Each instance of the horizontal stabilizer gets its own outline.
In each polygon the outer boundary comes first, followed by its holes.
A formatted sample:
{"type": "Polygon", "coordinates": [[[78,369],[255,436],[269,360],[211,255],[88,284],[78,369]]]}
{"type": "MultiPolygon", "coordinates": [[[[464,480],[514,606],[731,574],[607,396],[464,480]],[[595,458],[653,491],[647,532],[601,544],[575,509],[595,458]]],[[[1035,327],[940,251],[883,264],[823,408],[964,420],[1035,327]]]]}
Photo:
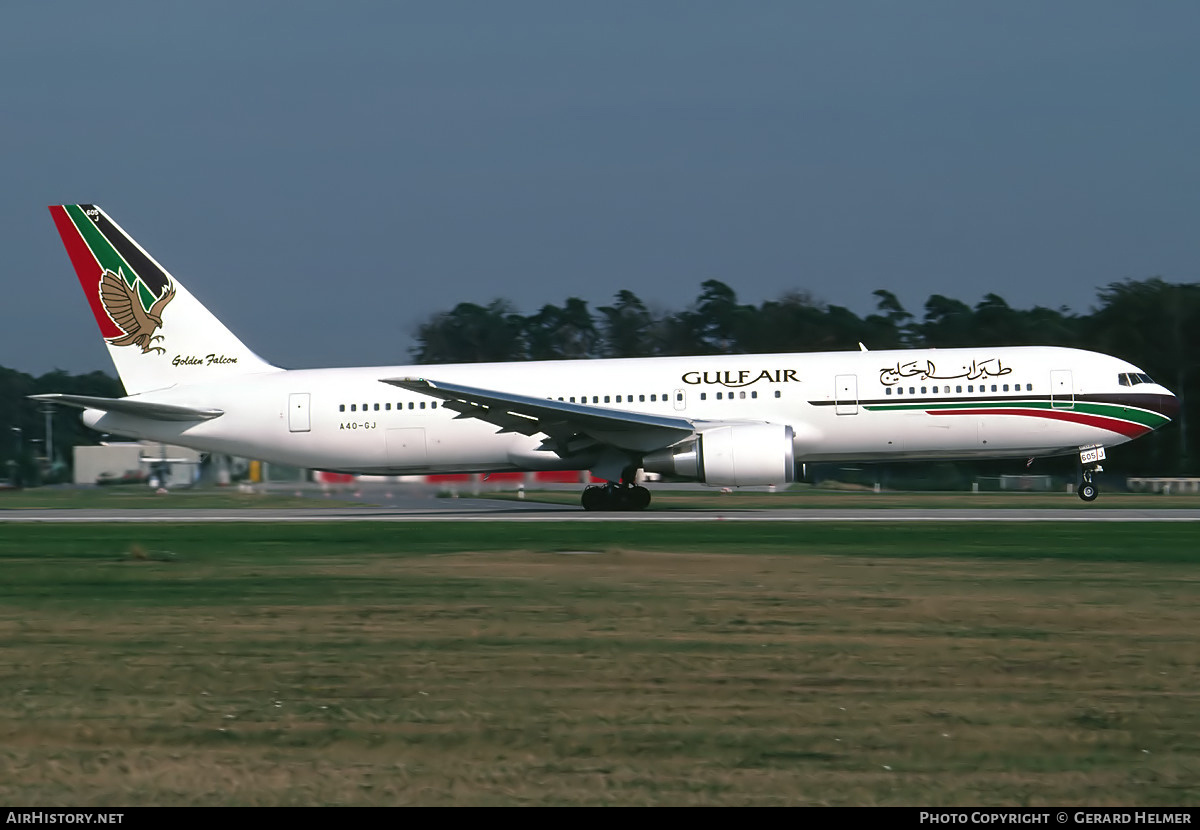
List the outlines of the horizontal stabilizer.
{"type": "Polygon", "coordinates": [[[224,414],[224,410],[195,408],[176,405],[134,400],[129,398],[120,399],[66,394],[40,394],[29,396],[31,399],[77,407],[111,412],[160,421],[200,421],[214,419],[224,414]]]}

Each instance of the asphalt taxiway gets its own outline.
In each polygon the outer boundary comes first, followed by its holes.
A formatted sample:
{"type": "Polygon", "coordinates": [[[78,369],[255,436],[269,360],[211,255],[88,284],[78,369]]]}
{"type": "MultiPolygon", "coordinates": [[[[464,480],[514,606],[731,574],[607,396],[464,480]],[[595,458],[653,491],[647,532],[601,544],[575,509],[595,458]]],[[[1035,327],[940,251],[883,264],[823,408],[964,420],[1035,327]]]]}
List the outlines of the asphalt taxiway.
{"type": "Polygon", "coordinates": [[[315,506],[310,508],[242,508],[194,509],[185,506],[132,509],[0,509],[0,523],[196,523],[403,522],[451,522],[478,521],[505,522],[695,522],[718,521],[797,522],[1200,522],[1200,509],[1162,509],[1081,507],[1033,509],[975,508],[883,508],[723,509],[650,510],[643,512],[587,512],[576,506],[479,499],[397,499],[386,505],[315,506]]]}

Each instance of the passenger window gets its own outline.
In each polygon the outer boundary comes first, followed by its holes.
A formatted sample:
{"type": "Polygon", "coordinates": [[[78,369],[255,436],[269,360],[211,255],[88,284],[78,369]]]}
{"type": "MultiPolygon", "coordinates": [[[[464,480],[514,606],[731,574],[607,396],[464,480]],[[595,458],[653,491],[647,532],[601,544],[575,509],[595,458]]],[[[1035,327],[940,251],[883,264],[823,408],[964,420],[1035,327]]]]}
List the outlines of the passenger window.
{"type": "MultiPolygon", "coordinates": [[[[896,394],[899,395],[903,395],[904,391],[903,387],[897,387],[896,390],[896,394]]],[[[889,387],[889,391],[890,393],[890,389],[889,387]]]]}
{"type": "Polygon", "coordinates": [[[356,409],[356,405],[352,404],[350,407],[350,411],[353,412],[357,411],[356,409]]]}
{"type": "Polygon", "coordinates": [[[392,404],[389,402],[385,404],[385,411],[391,411],[392,404]]]}
{"type": "Polygon", "coordinates": [[[639,398],[639,402],[645,402],[645,396],[646,395],[642,394],[638,396],[639,398]]]}
{"type": "Polygon", "coordinates": [[[921,394],[927,394],[927,387],[923,387],[925,386],[921,387],[921,394]]]}
{"type": "Polygon", "coordinates": [[[592,403],[598,403],[599,401],[599,397],[593,394],[592,399],[592,403]]]}
{"type": "Polygon", "coordinates": [[[411,402],[408,402],[408,409],[412,411],[415,407],[415,405],[413,401],[409,401],[411,402]]]}
{"type": "Polygon", "coordinates": [[[622,397],[621,395],[617,395],[616,397],[616,401],[617,403],[621,403],[622,401],[622,397]]]}
{"type": "Polygon", "coordinates": [[[656,395],[657,394],[651,394],[650,398],[652,402],[655,402],[657,398],[656,395]]]}
{"type": "Polygon", "coordinates": [[[347,407],[343,404],[339,406],[339,412],[345,412],[346,408],[347,407]]]}
{"type": "Polygon", "coordinates": [[[706,400],[706,394],[705,392],[701,392],[699,396],[701,401],[702,400],[706,400]]]}
{"type": "Polygon", "coordinates": [[[958,384],[955,388],[957,394],[958,393],[962,393],[962,386],[958,384]]]}
{"type": "Polygon", "coordinates": [[[751,398],[756,400],[757,396],[757,391],[752,391],[751,394],[751,398]]]}
{"type": "Polygon", "coordinates": [[[739,394],[739,398],[743,400],[746,396],[746,395],[745,391],[740,391],[739,394]]]}
{"type": "Polygon", "coordinates": [[[431,409],[436,409],[437,407],[437,402],[435,401],[433,402],[431,402],[431,409]]]}
{"type": "Polygon", "coordinates": [[[991,390],[992,392],[996,392],[998,391],[996,383],[991,385],[991,390]]]}
{"type": "Polygon", "coordinates": [[[569,402],[574,403],[576,402],[576,400],[574,396],[572,396],[569,398],[569,402]]]}
{"type": "Polygon", "coordinates": [[[722,393],[718,391],[716,394],[716,399],[721,401],[722,397],[722,393]]]}
{"type": "Polygon", "coordinates": [[[609,403],[610,401],[610,397],[609,395],[605,395],[604,397],[604,401],[605,403],[609,403]]]}
{"type": "Polygon", "coordinates": [[[426,403],[427,402],[424,401],[420,402],[420,409],[422,409],[422,410],[426,408],[426,403]]]}
{"type": "MultiPolygon", "coordinates": [[[[681,392],[676,395],[676,399],[679,403],[683,401],[683,393],[681,392]]],[[[663,397],[665,401],[667,397],[665,394],[663,397]]]]}
{"type": "Polygon", "coordinates": [[[1009,384],[1004,384],[1003,387],[1003,391],[1008,392],[1009,390],[1009,384]]]}
{"type": "Polygon", "coordinates": [[[374,405],[374,411],[380,411],[380,404],[376,403],[374,405]]]}
{"type": "Polygon", "coordinates": [[[774,395],[775,398],[780,398],[781,396],[781,391],[779,390],[775,390],[774,395]]]}
{"type": "Polygon", "coordinates": [[[915,387],[909,387],[908,392],[908,394],[912,395],[915,394],[915,387]]]}
{"type": "Polygon", "coordinates": [[[888,386],[885,390],[885,394],[887,395],[891,395],[892,393],[892,388],[888,386]]]}

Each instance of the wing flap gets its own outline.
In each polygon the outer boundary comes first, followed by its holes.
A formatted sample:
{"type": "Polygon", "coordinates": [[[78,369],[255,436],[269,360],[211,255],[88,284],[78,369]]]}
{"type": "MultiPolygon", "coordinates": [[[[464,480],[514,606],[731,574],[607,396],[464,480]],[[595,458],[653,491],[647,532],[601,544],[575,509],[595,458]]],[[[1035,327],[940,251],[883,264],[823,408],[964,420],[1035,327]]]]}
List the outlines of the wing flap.
{"type": "Polygon", "coordinates": [[[72,406],[84,409],[92,409],[129,415],[158,421],[199,421],[215,419],[225,413],[221,409],[202,409],[176,405],[134,400],[129,398],[120,399],[55,393],[27,396],[31,399],[72,406]]]}

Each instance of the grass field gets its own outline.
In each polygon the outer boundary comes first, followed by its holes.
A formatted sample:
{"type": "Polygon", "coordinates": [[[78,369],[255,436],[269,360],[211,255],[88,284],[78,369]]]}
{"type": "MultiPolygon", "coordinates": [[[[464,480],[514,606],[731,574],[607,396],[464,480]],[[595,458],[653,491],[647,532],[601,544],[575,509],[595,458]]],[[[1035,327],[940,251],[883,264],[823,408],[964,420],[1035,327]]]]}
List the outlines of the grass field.
{"type": "Polygon", "coordinates": [[[585,805],[1194,805],[1200,797],[1200,530],[1193,524],[818,524],[791,526],[707,522],[695,525],[612,524],[0,526],[0,802],[49,806],[214,805],[585,805]]]}

